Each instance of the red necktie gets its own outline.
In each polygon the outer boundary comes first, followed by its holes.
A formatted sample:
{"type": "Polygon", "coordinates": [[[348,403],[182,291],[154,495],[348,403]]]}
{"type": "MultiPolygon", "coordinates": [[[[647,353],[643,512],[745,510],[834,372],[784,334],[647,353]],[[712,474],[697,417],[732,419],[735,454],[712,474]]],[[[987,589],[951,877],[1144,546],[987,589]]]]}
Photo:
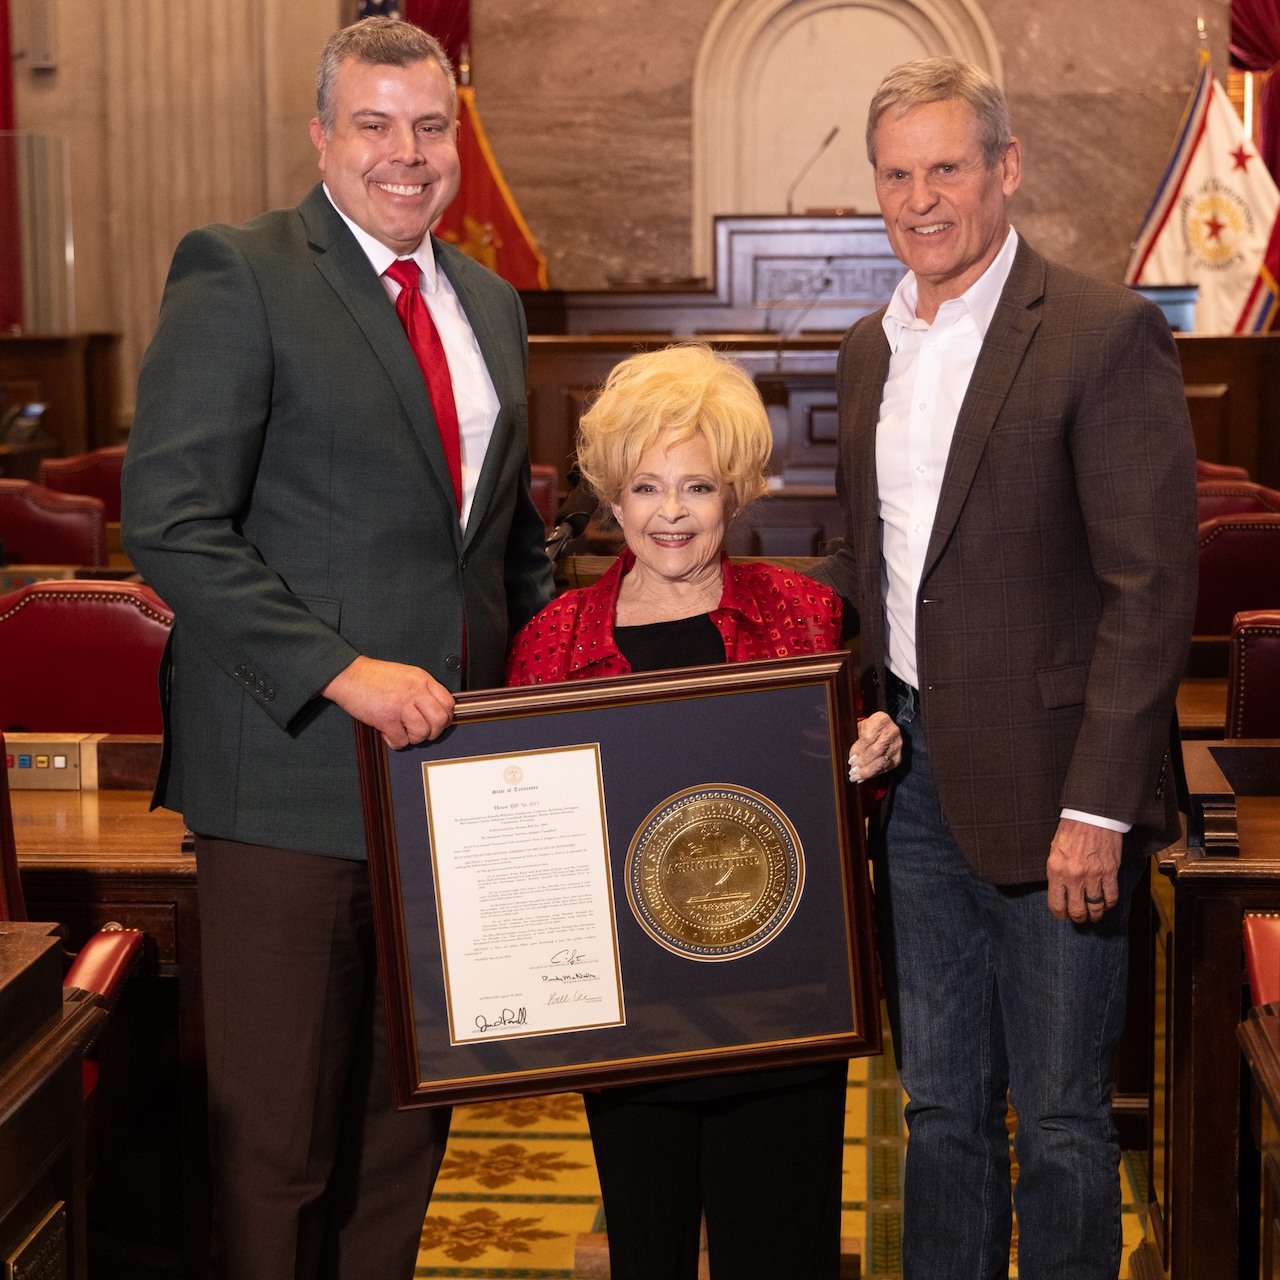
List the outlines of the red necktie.
{"type": "Polygon", "coordinates": [[[437,423],[459,510],[462,505],[461,452],[459,422],[446,355],[437,329],[423,298],[420,287],[421,269],[413,259],[397,259],[383,273],[401,287],[396,302],[396,310],[424,376],[437,423]]]}

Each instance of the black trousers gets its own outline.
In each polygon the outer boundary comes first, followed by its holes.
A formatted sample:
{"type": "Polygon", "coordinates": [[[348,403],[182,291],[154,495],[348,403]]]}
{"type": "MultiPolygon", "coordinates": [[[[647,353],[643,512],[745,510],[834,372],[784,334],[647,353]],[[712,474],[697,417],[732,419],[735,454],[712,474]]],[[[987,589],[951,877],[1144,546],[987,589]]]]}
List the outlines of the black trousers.
{"type": "MultiPolygon", "coordinates": [[[[701,1215],[705,1212],[711,1280],[838,1280],[846,1062],[841,1062],[819,1069],[796,1069],[797,1084],[776,1085],[777,1072],[768,1073],[774,1087],[707,1098],[635,1100],[636,1090],[605,1090],[584,1095],[604,1204],[612,1280],[696,1280],[701,1215]]],[[[722,1077],[731,1088],[734,1077],[722,1077]]]]}
{"type": "Polygon", "coordinates": [[[405,1280],[413,1274],[423,1218],[447,1141],[448,1109],[397,1112],[392,1108],[384,1017],[377,978],[368,877],[364,862],[196,837],[207,1054],[214,1219],[212,1276],[232,1280],[405,1280]]]}

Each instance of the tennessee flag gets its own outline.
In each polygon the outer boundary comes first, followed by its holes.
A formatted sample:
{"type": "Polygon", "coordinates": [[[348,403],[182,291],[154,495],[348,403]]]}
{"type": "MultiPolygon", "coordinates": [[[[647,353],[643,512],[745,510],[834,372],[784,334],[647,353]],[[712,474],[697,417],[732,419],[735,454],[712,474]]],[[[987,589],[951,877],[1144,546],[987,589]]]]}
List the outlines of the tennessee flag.
{"type": "Polygon", "coordinates": [[[434,232],[520,289],[544,289],[548,288],[546,262],[524,220],[494,158],[475,106],[473,87],[458,86],[459,145],[461,180],[458,194],[439,221],[434,232]]]}
{"type": "Polygon", "coordinates": [[[1213,334],[1260,332],[1270,327],[1277,315],[1277,275],[1280,270],[1280,241],[1276,232],[1280,192],[1244,129],[1222,86],[1212,74],[1208,52],[1203,50],[1197,81],[1179,129],[1173,153],[1135,245],[1126,276],[1127,284],[1150,285],[1198,284],[1195,332],[1213,334]]]}

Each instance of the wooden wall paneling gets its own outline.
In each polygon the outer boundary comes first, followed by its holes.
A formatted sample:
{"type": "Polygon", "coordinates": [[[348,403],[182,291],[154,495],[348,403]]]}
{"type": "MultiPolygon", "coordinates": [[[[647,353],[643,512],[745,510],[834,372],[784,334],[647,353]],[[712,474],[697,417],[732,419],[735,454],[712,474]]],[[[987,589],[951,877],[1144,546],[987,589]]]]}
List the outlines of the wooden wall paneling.
{"type": "Polygon", "coordinates": [[[77,333],[69,334],[0,334],[0,386],[4,391],[4,408],[34,400],[47,404],[42,426],[57,441],[55,455],[67,455],[117,442],[117,400],[119,389],[119,334],[110,333],[77,333]]]}
{"type": "Polygon", "coordinates": [[[1256,481],[1274,487],[1280,486],[1280,366],[1280,333],[1261,335],[1208,336],[1181,334],[1174,335],[1197,430],[1197,445],[1207,449],[1212,441],[1201,441],[1201,432],[1221,437],[1221,452],[1201,454],[1209,460],[1245,466],[1256,481]]]}
{"type": "Polygon", "coordinates": [[[1226,383],[1190,384],[1184,386],[1196,444],[1197,456],[1206,460],[1222,460],[1230,448],[1230,386],[1226,383]]]}
{"type": "Polygon", "coordinates": [[[823,555],[826,544],[844,534],[843,520],[833,487],[814,486],[780,489],[769,493],[747,508],[730,524],[725,541],[726,550],[733,555],[752,556],[817,557],[823,555]]]}
{"type": "MultiPolygon", "coordinates": [[[[788,478],[798,483],[830,483],[834,467],[832,382],[839,340],[831,337],[809,336],[782,341],[769,334],[702,334],[710,345],[731,355],[753,379],[766,384],[775,400],[773,421],[796,444],[788,478]],[[794,405],[785,397],[794,385],[796,398],[794,405]]],[[[561,476],[568,475],[580,416],[615,364],[635,353],[663,348],[673,341],[671,335],[531,335],[529,341],[529,441],[532,461],[558,466],[561,476]]],[[[786,466],[790,446],[778,437],[776,466],[786,466]]]]}
{"type": "Polygon", "coordinates": [[[88,336],[83,334],[57,335],[7,335],[0,335],[0,383],[6,387],[5,406],[9,407],[28,398],[47,404],[42,427],[58,441],[58,452],[68,454],[82,451],[89,446],[89,426],[87,404],[87,364],[88,336]]]}
{"type": "Polygon", "coordinates": [[[756,383],[766,404],[770,408],[775,437],[773,467],[788,485],[833,485],[837,462],[838,414],[834,371],[818,373],[792,374],[765,372],[756,374],[756,383]]]}
{"type": "Polygon", "coordinates": [[[105,40],[104,89],[108,156],[105,198],[114,253],[113,286],[118,324],[124,335],[121,357],[122,384],[132,387],[153,326],[174,247],[188,229],[216,221],[239,223],[266,208],[263,66],[263,6],[250,0],[224,0],[212,5],[172,5],[160,0],[116,0],[104,9],[105,40]]]}

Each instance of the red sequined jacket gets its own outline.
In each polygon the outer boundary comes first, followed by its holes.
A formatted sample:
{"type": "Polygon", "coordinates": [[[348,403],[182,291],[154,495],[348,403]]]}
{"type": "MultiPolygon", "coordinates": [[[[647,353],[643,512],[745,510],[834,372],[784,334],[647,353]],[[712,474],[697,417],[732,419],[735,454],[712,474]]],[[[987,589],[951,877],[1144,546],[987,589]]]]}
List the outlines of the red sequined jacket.
{"type": "MultiPolygon", "coordinates": [[[[722,554],[723,584],[721,600],[709,617],[723,639],[727,662],[737,662],[835,650],[841,641],[841,599],[833,590],[798,573],[762,563],[734,564],[722,554]]],[[[508,659],[506,682],[509,686],[629,674],[629,665],[613,638],[617,599],[623,578],[636,560],[626,548],[594,585],[565,592],[548,605],[517,634],[508,659]]]]}

